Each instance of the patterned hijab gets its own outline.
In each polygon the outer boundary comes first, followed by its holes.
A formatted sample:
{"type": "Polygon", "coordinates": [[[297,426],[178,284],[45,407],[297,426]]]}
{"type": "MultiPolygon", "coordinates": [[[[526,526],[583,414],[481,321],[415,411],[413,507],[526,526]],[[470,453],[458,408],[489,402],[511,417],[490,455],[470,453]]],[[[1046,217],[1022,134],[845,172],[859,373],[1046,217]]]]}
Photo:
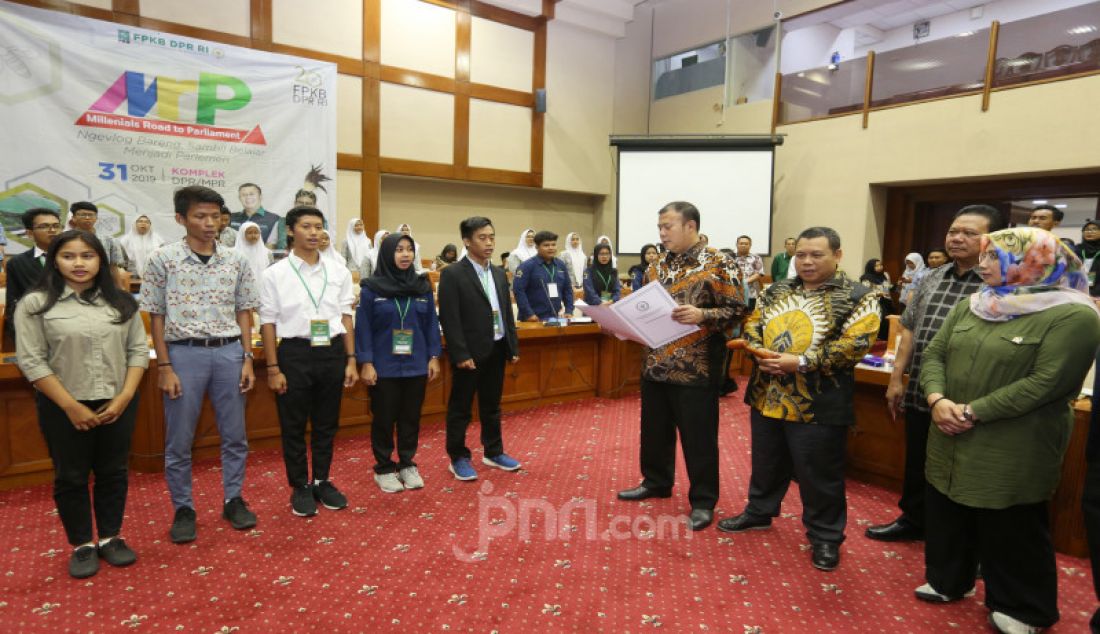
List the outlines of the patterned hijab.
{"type": "Polygon", "coordinates": [[[1087,305],[1100,315],[1094,302],[1087,294],[1087,282],[1080,259],[1052,233],[1033,227],[1019,227],[1003,230],[982,236],[981,249],[983,256],[992,246],[998,258],[1002,281],[998,287],[984,285],[971,296],[970,309],[976,316],[987,321],[1002,322],[1064,304],[1073,303],[1087,305]]]}

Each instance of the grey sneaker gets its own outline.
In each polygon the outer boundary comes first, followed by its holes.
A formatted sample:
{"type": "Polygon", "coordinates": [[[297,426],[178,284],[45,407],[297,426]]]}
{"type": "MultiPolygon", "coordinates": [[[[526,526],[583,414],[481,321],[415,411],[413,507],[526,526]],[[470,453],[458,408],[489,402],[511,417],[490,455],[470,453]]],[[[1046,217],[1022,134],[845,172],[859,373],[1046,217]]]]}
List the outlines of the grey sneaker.
{"type": "Polygon", "coordinates": [[[397,493],[402,492],[405,488],[401,481],[398,477],[396,473],[391,473],[379,474],[375,473],[374,479],[384,493],[397,493]]]}
{"type": "Polygon", "coordinates": [[[418,489],[424,487],[424,482],[415,465],[410,467],[405,467],[399,471],[399,476],[406,489],[418,489]]]}
{"type": "Polygon", "coordinates": [[[1002,634],[1038,634],[1043,631],[1043,628],[1035,626],[1029,625],[1004,613],[994,611],[989,614],[989,622],[996,630],[1002,634]]]}
{"type": "Polygon", "coordinates": [[[238,496],[231,499],[223,505],[223,517],[228,520],[232,527],[237,530],[243,530],[251,528],[255,526],[257,522],[256,515],[249,510],[246,503],[243,498],[238,496]]]}
{"type": "Polygon", "coordinates": [[[191,507],[180,507],[175,512],[174,519],[170,529],[170,538],[173,543],[187,543],[196,540],[196,513],[191,507]]]}
{"type": "Polygon", "coordinates": [[[75,549],[70,557],[69,570],[70,575],[74,578],[81,579],[90,577],[96,574],[99,567],[99,563],[97,555],[97,547],[86,545],[75,549]]]}

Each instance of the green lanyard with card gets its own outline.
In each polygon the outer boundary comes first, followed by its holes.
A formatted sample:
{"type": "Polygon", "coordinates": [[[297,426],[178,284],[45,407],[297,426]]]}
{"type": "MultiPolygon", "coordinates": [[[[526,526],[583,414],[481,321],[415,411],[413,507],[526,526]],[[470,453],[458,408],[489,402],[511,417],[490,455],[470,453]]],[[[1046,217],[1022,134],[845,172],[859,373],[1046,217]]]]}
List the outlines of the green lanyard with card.
{"type": "MultiPolygon", "coordinates": [[[[491,268],[483,275],[479,266],[477,273],[486,294],[486,298],[491,302],[492,294],[496,291],[492,288],[491,281],[491,268]]],[[[492,316],[494,332],[494,338],[503,336],[504,330],[502,318],[499,310],[493,309],[492,316]]]]}
{"type": "Polygon", "coordinates": [[[601,301],[607,301],[611,300],[612,296],[610,292],[611,284],[611,276],[605,277],[600,271],[593,269],[600,280],[604,282],[605,286],[605,290],[599,294],[601,301]]]}
{"type": "MultiPolygon", "coordinates": [[[[316,347],[327,346],[331,345],[331,340],[330,329],[328,320],[316,318],[310,320],[310,340],[311,346],[316,347]]],[[[315,299],[308,285],[301,274],[299,268],[294,266],[291,262],[291,267],[295,272],[306,291],[309,298],[315,309],[315,313],[319,316],[319,307],[328,285],[327,269],[322,261],[320,262],[323,274],[323,286],[318,297],[315,299]]],[[[304,261],[302,266],[305,266],[304,261]]]]}
{"type": "Polygon", "coordinates": [[[560,299],[558,286],[555,280],[557,271],[556,264],[554,264],[549,267],[542,263],[542,268],[546,271],[549,277],[549,283],[543,282],[549,299],[560,299]]]}
{"type": "Polygon", "coordinates": [[[393,331],[392,353],[395,355],[412,355],[413,351],[413,330],[405,330],[404,322],[410,306],[412,298],[407,296],[405,304],[403,308],[397,298],[393,298],[401,323],[401,328],[393,331]]]}

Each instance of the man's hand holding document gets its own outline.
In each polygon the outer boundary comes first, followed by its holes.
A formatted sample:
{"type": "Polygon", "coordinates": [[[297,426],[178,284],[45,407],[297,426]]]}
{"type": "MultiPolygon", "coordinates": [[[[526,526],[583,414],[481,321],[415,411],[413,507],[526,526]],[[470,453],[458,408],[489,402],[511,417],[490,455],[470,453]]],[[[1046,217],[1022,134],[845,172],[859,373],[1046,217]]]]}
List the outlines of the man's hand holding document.
{"type": "Polygon", "coordinates": [[[634,341],[650,348],[658,348],[700,329],[697,325],[679,323],[672,318],[673,311],[678,305],[661,284],[655,281],[650,283],[619,301],[610,305],[592,306],[577,305],[582,312],[600,324],[601,328],[621,339],[634,341]]]}

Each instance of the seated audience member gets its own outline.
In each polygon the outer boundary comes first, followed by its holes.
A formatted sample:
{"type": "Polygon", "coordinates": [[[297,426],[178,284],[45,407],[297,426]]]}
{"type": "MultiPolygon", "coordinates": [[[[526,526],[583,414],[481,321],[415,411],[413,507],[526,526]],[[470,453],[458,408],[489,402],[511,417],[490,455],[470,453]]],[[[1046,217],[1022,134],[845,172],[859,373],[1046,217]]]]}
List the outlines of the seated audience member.
{"type": "Polygon", "coordinates": [[[361,283],[362,293],[356,321],[356,356],[362,366],[359,374],[370,390],[372,418],[371,445],[375,459],[374,479],[383,492],[393,493],[424,487],[424,482],[413,459],[417,451],[421,412],[427,383],[439,376],[441,349],[440,329],[431,288],[426,275],[416,273],[413,264],[415,245],[409,235],[397,234],[387,238],[379,247],[378,269],[361,283]],[[397,463],[393,460],[396,429],[397,463]]]}
{"type": "Polygon", "coordinates": [[[517,245],[508,255],[505,266],[506,270],[514,274],[519,268],[522,263],[536,255],[535,231],[529,228],[521,232],[517,245]]]}
{"type": "Polygon", "coordinates": [[[899,281],[899,302],[902,306],[902,308],[910,302],[917,278],[926,269],[924,260],[919,253],[914,252],[907,255],[905,259],[905,267],[899,281]]]}
{"type": "Polygon", "coordinates": [[[457,246],[453,244],[446,244],[433,263],[432,270],[439,271],[456,262],[458,258],[457,246]]]}
{"type": "Polygon", "coordinates": [[[568,271],[571,283],[574,288],[581,288],[583,285],[583,279],[587,261],[587,256],[583,251],[580,235],[574,232],[567,234],[566,241],[567,247],[561,258],[565,263],[568,271]]]}
{"type": "Polygon", "coordinates": [[[518,310],[518,320],[523,321],[535,322],[560,316],[572,317],[574,302],[572,288],[563,262],[555,257],[557,235],[549,231],[539,231],[534,237],[537,251],[535,256],[524,261],[515,272],[513,280],[513,289],[518,310]]]}
{"type": "Polygon", "coordinates": [[[793,259],[795,248],[795,238],[786,238],[784,245],[784,251],[776,255],[773,259],[770,271],[773,282],[779,281],[788,277],[788,271],[793,259]]]}
{"type": "Polygon", "coordinates": [[[133,276],[139,279],[143,276],[145,263],[149,255],[166,242],[152,228],[151,222],[148,216],[141,215],[134,222],[129,232],[118,241],[126,253],[127,269],[133,276]]]}
{"type": "Polygon", "coordinates": [[[584,273],[584,302],[590,305],[610,304],[621,299],[621,286],[618,277],[618,272],[611,264],[611,249],[606,245],[601,244],[596,246],[593,252],[593,263],[584,273]]]}
{"type": "Polygon", "coordinates": [[[51,243],[61,230],[60,216],[57,211],[47,208],[33,208],[23,212],[21,219],[25,230],[25,236],[29,236],[34,242],[34,247],[22,253],[9,258],[6,268],[7,284],[5,291],[5,313],[7,317],[4,321],[4,349],[15,350],[15,325],[18,303],[29,290],[35,287],[43,273],[45,265],[45,257],[51,243]]]}
{"type": "Polygon", "coordinates": [[[369,264],[372,245],[370,237],[366,234],[363,222],[359,217],[348,221],[347,235],[343,243],[341,252],[346,266],[351,272],[360,274],[360,280],[364,279],[364,273],[360,268],[365,259],[369,264]]]}
{"type": "Polygon", "coordinates": [[[38,285],[19,302],[17,361],[21,371],[35,387],[38,419],[55,471],[53,498],[69,542],[74,548],[69,561],[69,574],[76,579],[96,575],[99,557],[114,566],[128,566],[137,559],[120,535],[128,489],[128,459],[138,406],[137,390],[149,360],[146,335],[134,297],[116,287],[106,265],[107,256],[99,240],[91,233],[74,229],[61,234],[46,253],[45,269],[38,285]],[[89,359],[90,341],[96,342],[96,360],[89,359]],[[94,494],[89,496],[89,473],[94,473],[94,494]]]}
{"type": "Polygon", "coordinates": [[[1082,261],[1083,270],[1087,272],[1090,289],[1097,282],[1097,269],[1100,269],[1100,263],[1095,260],[1100,253],[1100,222],[1089,218],[1082,228],[1082,240],[1075,248],[1075,252],[1082,261]]]}
{"type": "Polygon", "coordinates": [[[928,255],[926,259],[927,263],[926,269],[935,269],[949,262],[951,259],[946,250],[942,249],[934,249],[929,251],[928,255]]]}
{"type": "Polygon", "coordinates": [[[915,590],[918,599],[935,602],[953,601],[974,594],[976,572],[980,565],[991,624],[1000,632],[1037,632],[1058,622],[1057,593],[1058,574],[1049,526],[1049,502],[1057,485],[1074,418],[1071,401],[1077,395],[1100,342],[1100,315],[1088,294],[1079,258],[1050,232],[1030,227],[1001,230],[982,237],[978,267],[984,286],[954,307],[925,352],[920,383],[933,414],[926,455],[926,583],[915,590]]]}
{"type": "Polygon", "coordinates": [[[234,248],[237,241],[238,230],[230,226],[231,220],[231,213],[227,206],[222,205],[221,210],[219,229],[216,240],[220,245],[230,248],[234,248]]]}
{"type": "Polygon", "coordinates": [[[233,249],[244,255],[250,266],[255,280],[262,280],[263,271],[273,263],[273,256],[270,249],[263,243],[260,226],[249,221],[242,224],[237,235],[237,241],[233,249]]]}
{"type": "Polygon", "coordinates": [[[655,245],[651,244],[647,244],[642,247],[641,251],[640,262],[629,269],[628,274],[631,279],[631,289],[636,290],[645,285],[645,279],[648,268],[659,260],[660,256],[655,245]]]}

